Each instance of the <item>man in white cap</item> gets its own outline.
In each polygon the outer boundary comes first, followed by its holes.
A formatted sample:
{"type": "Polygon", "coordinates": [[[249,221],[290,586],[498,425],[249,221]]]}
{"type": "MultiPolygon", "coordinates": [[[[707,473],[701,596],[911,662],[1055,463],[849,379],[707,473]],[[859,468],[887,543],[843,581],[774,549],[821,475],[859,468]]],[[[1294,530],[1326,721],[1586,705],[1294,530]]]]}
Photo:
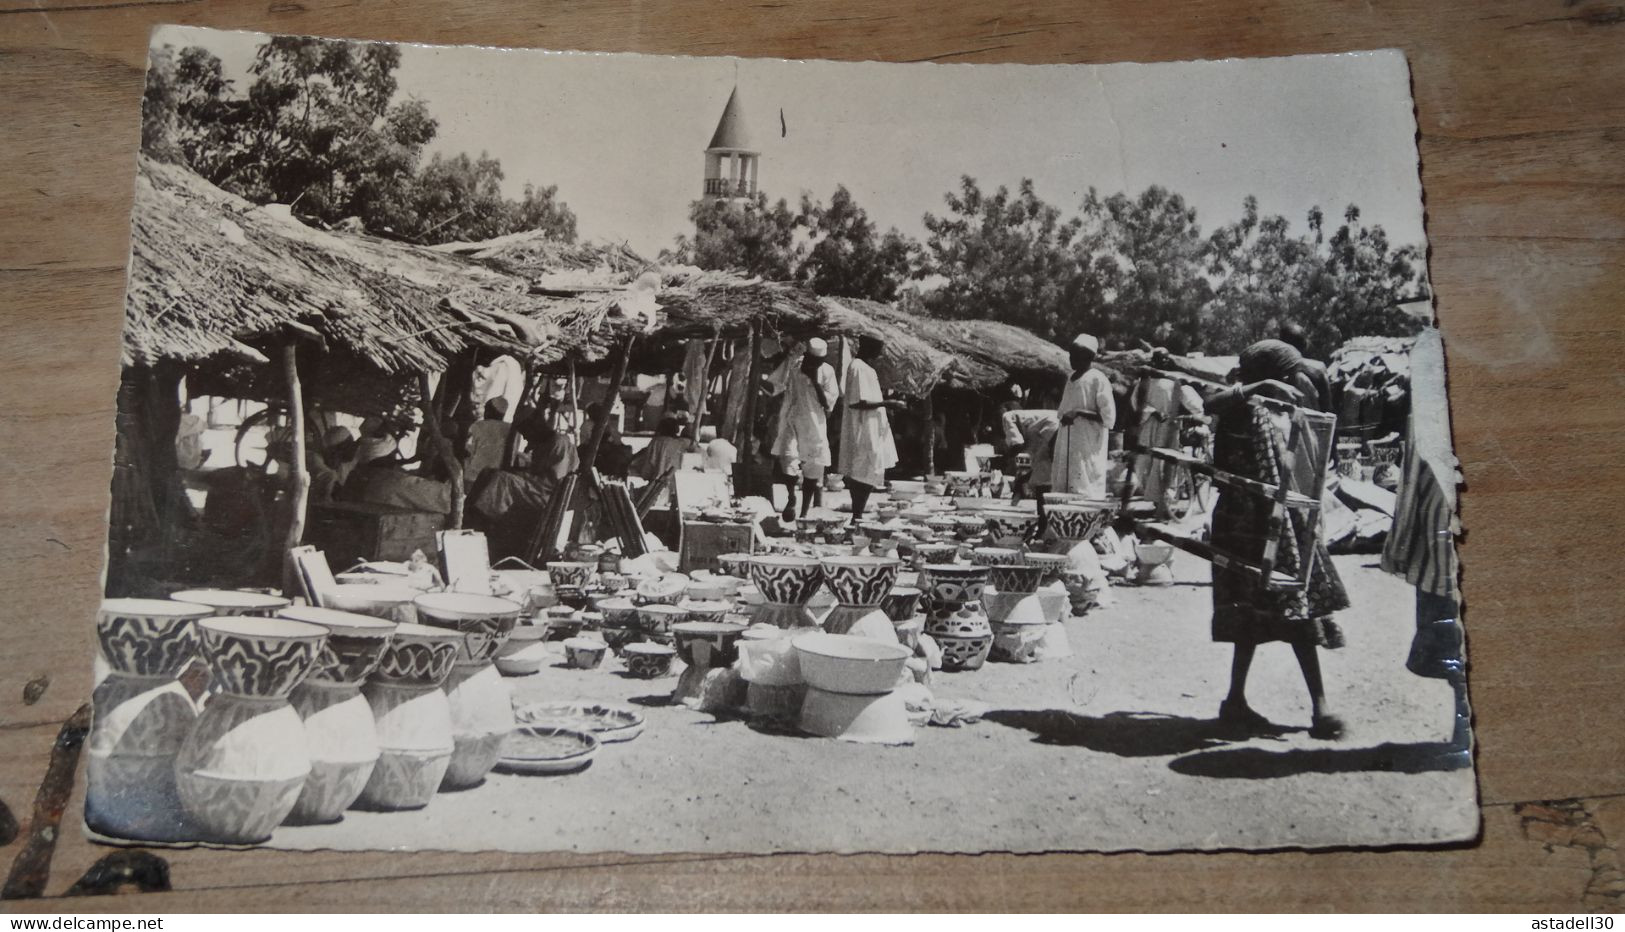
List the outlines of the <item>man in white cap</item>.
{"type": "MultiPolygon", "coordinates": [[[[808,341],[799,364],[792,367],[792,357],[787,357],[772,378],[774,385],[784,396],[779,416],[777,433],[772,452],[778,458],[785,476],[800,476],[803,496],[800,513],[804,516],[820,494],[820,484],[825,471],[832,461],[827,431],[827,416],[839,398],[839,387],[834,369],[826,361],[829,346],[824,339],[814,338],[808,341]]],[[[794,516],[794,496],[792,487],[784,514],[786,518],[794,516]]]]}
{"type": "Polygon", "coordinates": [[[1064,390],[1057,412],[1059,422],[1052,464],[1052,491],[1080,493],[1091,499],[1104,499],[1106,495],[1107,457],[1110,431],[1116,419],[1115,402],[1109,378],[1091,366],[1099,350],[1098,340],[1090,334],[1081,334],[1071,343],[1070,354],[1073,372],[1064,390]]]}

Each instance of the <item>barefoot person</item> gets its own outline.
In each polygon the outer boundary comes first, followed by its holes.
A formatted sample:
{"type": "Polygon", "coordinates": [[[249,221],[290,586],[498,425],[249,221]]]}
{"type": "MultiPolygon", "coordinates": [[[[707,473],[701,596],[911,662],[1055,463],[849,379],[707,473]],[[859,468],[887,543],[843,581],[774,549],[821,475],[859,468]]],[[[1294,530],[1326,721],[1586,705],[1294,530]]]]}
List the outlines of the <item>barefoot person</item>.
{"type": "Polygon", "coordinates": [[[865,336],[859,338],[854,358],[847,370],[844,400],[846,406],[841,427],[841,439],[837,470],[845,479],[851,498],[853,522],[861,521],[871,492],[885,484],[885,471],[896,464],[898,457],[887,410],[889,403],[884,397],[873,363],[880,355],[884,344],[877,338],[865,336]]]}
{"type": "MultiPolygon", "coordinates": [[[[1294,528],[1303,516],[1293,511],[1290,527],[1277,528],[1277,569],[1296,576],[1302,560],[1311,560],[1308,590],[1268,591],[1235,566],[1213,565],[1213,640],[1234,644],[1230,689],[1220,708],[1220,721],[1243,730],[1265,730],[1271,723],[1247,705],[1245,687],[1257,645],[1282,640],[1292,647],[1309,693],[1312,712],[1311,736],[1333,740],[1343,735],[1343,722],[1328,711],[1317,650],[1342,646],[1342,635],[1329,616],[1349,605],[1348,596],[1323,543],[1317,539],[1309,553],[1300,553],[1294,528]]],[[[1274,485],[1285,477],[1286,439],[1276,415],[1259,399],[1265,396],[1312,407],[1316,389],[1301,370],[1301,354],[1282,341],[1266,340],[1250,345],[1240,356],[1240,383],[1207,399],[1207,410],[1218,418],[1213,465],[1224,472],[1274,485]]],[[[1256,494],[1221,487],[1213,516],[1211,542],[1214,547],[1258,564],[1270,536],[1272,504],[1256,494]]]]}
{"type": "MultiPolygon", "coordinates": [[[[772,450],[786,476],[800,476],[802,496],[800,512],[804,517],[820,495],[820,485],[825,471],[832,461],[827,429],[827,416],[839,399],[839,388],[834,370],[826,361],[828,346],[826,340],[815,338],[809,340],[798,364],[793,364],[788,355],[771,380],[783,396],[776,438],[772,450]]],[[[792,514],[794,496],[785,511],[786,519],[792,514]]]]}

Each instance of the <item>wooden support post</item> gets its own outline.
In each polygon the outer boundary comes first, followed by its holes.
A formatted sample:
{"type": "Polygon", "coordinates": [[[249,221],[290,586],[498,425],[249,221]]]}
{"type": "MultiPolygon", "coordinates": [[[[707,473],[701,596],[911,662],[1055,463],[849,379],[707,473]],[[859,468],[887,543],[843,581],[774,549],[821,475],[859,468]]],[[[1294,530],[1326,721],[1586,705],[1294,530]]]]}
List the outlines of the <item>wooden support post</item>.
{"type": "Polygon", "coordinates": [[[936,432],[934,413],[934,388],[925,392],[923,400],[923,413],[925,421],[925,464],[927,477],[936,475],[935,460],[936,432]]]}
{"type": "Polygon", "coordinates": [[[291,339],[283,348],[283,369],[287,388],[292,440],[291,469],[292,477],[291,517],[284,543],[284,555],[283,592],[290,593],[297,591],[297,576],[289,553],[301,544],[306,522],[311,479],[308,466],[303,395],[297,365],[297,346],[291,339]]]}
{"type": "MultiPolygon", "coordinates": [[[[609,410],[615,405],[612,398],[607,405],[605,417],[594,423],[592,433],[580,455],[579,472],[585,476],[593,476],[595,463],[603,440],[608,431],[609,421],[609,410]]],[[[612,394],[618,394],[628,366],[635,335],[628,335],[618,349],[611,367],[609,389],[612,394]]]]}
{"type": "Polygon", "coordinates": [[[753,476],[753,468],[756,452],[755,424],[761,378],[761,344],[762,340],[760,322],[752,320],[750,324],[749,359],[746,378],[744,410],[733,441],[738,452],[735,470],[735,486],[737,495],[756,494],[759,490],[753,476]]]}
{"type": "MultiPolygon", "coordinates": [[[[714,334],[707,349],[703,375],[699,389],[698,397],[694,404],[693,413],[693,440],[698,441],[700,430],[703,426],[710,393],[710,371],[717,355],[721,339],[720,334],[714,334]]],[[[690,386],[691,392],[694,386],[690,386]]]]}
{"type": "Polygon", "coordinates": [[[419,372],[420,407],[424,415],[424,422],[420,435],[420,446],[423,432],[429,434],[429,440],[446,468],[449,477],[451,510],[448,520],[451,529],[461,529],[464,522],[465,494],[463,470],[461,462],[441,429],[441,420],[432,399],[432,390],[428,373],[419,372]]]}

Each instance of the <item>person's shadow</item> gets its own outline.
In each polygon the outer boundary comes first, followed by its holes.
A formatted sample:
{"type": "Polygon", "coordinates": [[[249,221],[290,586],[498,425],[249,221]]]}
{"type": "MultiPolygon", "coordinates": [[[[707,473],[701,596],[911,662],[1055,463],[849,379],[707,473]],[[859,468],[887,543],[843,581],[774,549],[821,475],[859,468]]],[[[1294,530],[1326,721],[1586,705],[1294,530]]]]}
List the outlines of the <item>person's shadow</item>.
{"type": "Polygon", "coordinates": [[[1358,772],[1381,772],[1407,774],[1467,769],[1472,766],[1471,752],[1455,742],[1384,743],[1369,747],[1349,748],[1334,746],[1276,751],[1259,748],[1234,748],[1202,751],[1177,758],[1169,763],[1170,770],[1186,775],[1233,779],[1271,779],[1310,773],[1328,774],[1358,772]]]}
{"type": "MultiPolygon", "coordinates": [[[[984,719],[1003,725],[1032,732],[1036,743],[1083,748],[1124,757],[1154,757],[1178,755],[1212,748],[1249,737],[1214,719],[1201,719],[1147,712],[1115,712],[1102,716],[1088,716],[1065,710],[1003,710],[988,711],[984,719]]],[[[1252,737],[1278,737],[1295,729],[1282,727],[1252,737]]]]}

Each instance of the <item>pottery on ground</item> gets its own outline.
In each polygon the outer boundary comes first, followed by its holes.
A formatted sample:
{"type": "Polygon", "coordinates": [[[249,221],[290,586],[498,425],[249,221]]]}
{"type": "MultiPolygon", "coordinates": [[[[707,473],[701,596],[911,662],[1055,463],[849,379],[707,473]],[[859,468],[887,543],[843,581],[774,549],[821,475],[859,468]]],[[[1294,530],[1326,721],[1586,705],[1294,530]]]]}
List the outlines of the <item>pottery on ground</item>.
{"type": "Polygon", "coordinates": [[[926,602],[929,607],[979,600],[987,582],[990,572],[988,567],[954,564],[928,564],[922,568],[920,584],[926,602]]]}
{"type": "Polygon", "coordinates": [[[1045,567],[1022,564],[1000,564],[990,568],[990,581],[994,589],[1001,593],[1029,593],[1037,590],[1045,574],[1045,567]]]}
{"type": "Polygon", "coordinates": [[[918,588],[910,586],[894,586],[881,602],[882,609],[894,622],[906,620],[915,614],[922,596],[922,591],[918,588]]]}
{"type": "Polygon", "coordinates": [[[252,616],[269,617],[291,604],[289,599],[264,593],[244,590],[206,589],[191,589],[173,592],[169,598],[177,601],[208,606],[212,609],[215,616],[252,616]]]}
{"type": "Polygon", "coordinates": [[[651,679],[666,676],[671,672],[672,662],[676,655],[676,650],[663,644],[645,643],[627,644],[622,651],[621,658],[629,675],[640,678],[651,679]]]}
{"type": "Polygon", "coordinates": [[[369,616],[316,607],[300,606],[282,609],[278,616],[326,627],[328,634],[311,674],[290,693],[290,701],[303,724],[312,769],[287,820],[291,824],[312,824],[336,821],[356,800],[371,774],[380,753],[372,711],[359,688],[379,663],[397,624],[369,616]]]}
{"type": "Polygon", "coordinates": [[[458,632],[416,624],[399,625],[378,665],[363,690],[374,716],[381,754],[356,804],[360,808],[391,810],[423,808],[437,792],[452,756],[454,745],[450,708],[447,696],[441,688],[457,659],[462,637],[458,632]]]}
{"type": "Polygon", "coordinates": [[[199,713],[190,693],[174,678],[196,655],[198,640],[195,622],[212,614],[210,607],[167,600],[113,598],[102,601],[97,620],[97,637],[110,671],[93,693],[94,722],[86,743],[86,824],[99,834],[136,840],[179,841],[190,836],[176,786],[175,760],[199,713]]]}
{"type": "Polygon", "coordinates": [[[690,668],[707,669],[731,665],[738,656],[738,643],[747,628],[742,624],[718,621],[686,621],[674,625],[672,629],[675,651],[690,668]]]}
{"type": "Polygon", "coordinates": [[[415,623],[418,619],[411,603],[421,592],[404,584],[376,583],[372,584],[340,584],[324,590],[317,594],[322,606],[333,609],[382,618],[400,623],[415,623]]]}
{"type": "Polygon", "coordinates": [[[579,588],[587,586],[597,571],[597,562],[580,562],[558,561],[546,563],[546,569],[555,587],[575,587],[579,588]]]}
{"type": "Polygon", "coordinates": [[[522,646],[510,653],[500,655],[494,659],[493,664],[501,676],[508,677],[519,677],[532,675],[538,672],[552,656],[541,642],[522,642],[522,646]]]}
{"type": "Polygon", "coordinates": [[[1011,565],[1024,563],[1025,557],[1022,551],[1016,548],[989,546],[974,548],[971,553],[971,561],[973,565],[990,567],[1002,564],[1011,565]]]}
{"type": "Polygon", "coordinates": [[[995,541],[1012,539],[1025,540],[1035,535],[1038,528],[1038,517],[1036,512],[1014,511],[1001,511],[984,511],[982,515],[989,533],[995,541]]]}
{"type": "Polygon", "coordinates": [[[678,605],[658,604],[649,604],[638,607],[638,627],[645,636],[663,641],[669,641],[673,624],[688,620],[688,610],[678,605]]]}
{"type": "Polygon", "coordinates": [[[1059,580],[1062,573],[1070,563],[1070,558],[1065,554],[1030,552],[1026,554],[1026,563],[1031,566],[1036,566],[1042,568],[1043,572],[1040,578],[1040,586],[1059,580]]]}
{"type": "Polygon", "coordinates": [[[900,567],[898,561],[889,558],[870,556],[836,556],[825,558],[821,561],[824,580],[840,605],[878,607],[895,585],[900,567]]]}
{"type": "Polygon", "coordinates": [[[211,698],[178,753],[174,767],[181,804],[201,840],[235,844],[256,844],[268,839],[273,829],[289,815],[312,769],[304,725],[285,697],[313,669],[329,632],[323,626],[290,619],[217,615],[197,622],[201,650],[220,692],[211,698]]]}
{"type": "Polygon", "coordinates": [[[964,601],[953,607],[932,607],[924,630],[942,650],[942,668],[946,671],[974,670],[980,668],[986,660],[993,639],[992,630],[985,610],[979,601],[964,601]]]}
{"type": "Polygon", "coordinates": [[[819,588],[823,581],[822,567],[817,559],[784,555],[764,555],[751,558],[749,577],[768,602],[782,604],[805,604],[819,588]]]}
{"type": "Polygon", "coordinates": [[[421,624],[458,632],[463,635],[458,662],[468,664],[489,662],[516,624],[521,611],[519,604],[507,599],[472,593],[442,592],[419,595],[412,601],[421,624]]]}
{"type": "Polygon", "coordinates": [[[877,695],[892,691],[896,687],[904,665],[911,651],[899,644],[889,644],[865,638],[818,632],[796,636],[793,642],[797,654],[803,680],[814,689],[850,695],[877,695]]]}
{"type": "Polygon", "coordinates": [[[1109,502],[1085,502],[1070,504],[1059,504],[1046,509],[1048,528],[1055,536],[1065,540],[1088,541],[1097,535],[1112,519],[1116,511],[1116,504],[1109,502]]]}
{"type": "Polygon", "coordinates": [[[734,604],[730,601],[720,600],[685,600],[677,606],[685,611],[687,615],[681,620],[689,622],[721,622],[732,609],[734,604]]]}
{"type": "Polygon", "coordinates": [[[607,642],[594,638],[574,637],[566,640],[563,643],[568,663],[573,668],[585,670],[595,669],[599,666],[608,650],[607,642]]]}
{"type": "Polygon", "coordinates": [[[900,745],[913,743],[914,735],[903,696],[895,692],[873,695],[855,695],[835,693],[814,688],[806,690],[796,721],[802,731],[812,735],[857,743],[900,745]]]}
{"type": "Polygon", "coordinates": [[[921,571],[925,566],[934,564],[941,565],[952,564],[959,552],[959,545],[950,543],[922,543],[915,546],[914,568],[921,571]]]}
{"type": "Polygon", "coordinates": [[[750,562],[753,554],[736,552],[718,555],[717,559],[718,568],[721,573],[740,578],[748,578],[750,562]]]}

